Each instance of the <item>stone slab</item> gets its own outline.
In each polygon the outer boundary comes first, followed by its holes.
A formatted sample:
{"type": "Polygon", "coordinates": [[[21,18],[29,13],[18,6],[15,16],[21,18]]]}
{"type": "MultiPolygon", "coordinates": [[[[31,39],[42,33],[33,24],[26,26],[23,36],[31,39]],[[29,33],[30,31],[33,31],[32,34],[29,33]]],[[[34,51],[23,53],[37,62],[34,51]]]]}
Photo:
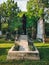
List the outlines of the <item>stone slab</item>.
{"type": "Polygon", "coordinates": [[[20,51],[29,51],[28,43],[28,39],[27,35],[20,35],[20,39],[19,37],[20,41],[19,45],[20,44],[19,52],[20,51]]]}
{"type": "Polygon", "coordinates": [[[7,60],[22,60],[26,59],[31,60],[40,60],[39,53],[39,52],[35,46],[35,51],[13,51],[13,50],[15,46],[14,46],[8,51],[7,60]]]}

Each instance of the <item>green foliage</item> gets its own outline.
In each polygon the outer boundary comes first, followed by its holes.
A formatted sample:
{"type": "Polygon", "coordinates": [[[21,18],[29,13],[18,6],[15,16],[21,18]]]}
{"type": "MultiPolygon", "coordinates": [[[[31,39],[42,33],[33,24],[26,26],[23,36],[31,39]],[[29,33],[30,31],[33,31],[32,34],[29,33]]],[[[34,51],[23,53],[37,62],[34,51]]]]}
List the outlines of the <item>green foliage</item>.
{"type": "Polygon", "coordinates": [[[49,8],[49,0],[42,0],[42,3],[44,3],[44,6],[48,8],[49,8]]]}
{"type": "Polygon", "coordinates": [[[40,2],[39,4],[38,0],[29,0],[27,5],[27,9],[30,14],[31,12],[31,15],[42,17],[41,16],[43,13],[43,9],[44,11],[43,6],[44,5],[40,2]]]}
{"type": "Polygon", "coordinates": [[[45,29],[49,31],[49,23],[45,23],[45,29]]]}
{"type": "Polygon", "coordinates": [[[20,17],[22,17],[25,12],[19,12],[18,15],[20,17]]]}
{"type": "Polygon", "coordinates": [[[8,21],[9,29],[13,31],[16,27],[17,25],[16,26],[17,18],[18,10],[17,3],[13,3],[15,2],[11,0],[7,0],[7,7],[8,5],[7,11],[7,15],[9,20],[8,21]]]}
{"type": "Polygon", "coordinates": [[[18,16],[17,16],[20,10],[19,9],[17,6],[17,2],[14,2],[14,0],[7,0],[5,4],[5,2],[0,5],[0,10],[1,8],[0,13],[0,21],[3,17],[5,19],[3,20],[2,21],[2,25],[4,25],[3,27],[0,28],[7,28],[5,26],[7,26],[3,24],[6,23],[5,22],[9,25],[7,27],[11,30],[13,31],[16,27],[18,27],[16,23],[18,22],[18,18],[17,20],[18,16]],[[1,18],[1,16],[2,16],[2,17],[1,18]],[[3,23],[3,22],[4,22],[4,23],[3,23]]]}
{"type": "Polygon", "coordinates": [[[27,27],[36,27],[37,22],[37,18],[35,16],[31,16],[31,18],[29,17],[27,17],[27,27]]]}
{"type": "Polygon", "coordinates": [[[2,23],[2,29],[7,29],[8,28],[8,24],[6,23],[2,23]]]}
{"type": "Polygon", "coordinates": [[[18,18],[13,18],[15,19],[11,22],[9,27],[11,32],[15,30],[19,30],[17,29],[22,26],[21,19],[20,17],[16,17],[18,18]]]}
{"type": "Polygon", "coordinates": [[[46,8],[48,9],[44,12],[45,16],[44,14],[44,19],[46,23],[49,23],[49,8],[46,8]]]}
{"type": "Polygon", "coordinates": [[[6,4],[7,2],[7,8],[8,6],[7,11],[7,15],[12,17],[13,16],[18,13],[17,12],[16,10],[17,8],[17,3],[13,3],[15,2],[11,0],[7,0],[6,4]]]}
{"type": "Polygon", "coordinates": [[[28,17],[27,22],[28,23],[27,27],[30,27],[37,28],[37,22],[39,18],[43,15],[44,10],[43,6],[44,7],[41,1],[40,2],[39,4],[38,0],[29,0],[27,4],[27,19],[28,17]]]}

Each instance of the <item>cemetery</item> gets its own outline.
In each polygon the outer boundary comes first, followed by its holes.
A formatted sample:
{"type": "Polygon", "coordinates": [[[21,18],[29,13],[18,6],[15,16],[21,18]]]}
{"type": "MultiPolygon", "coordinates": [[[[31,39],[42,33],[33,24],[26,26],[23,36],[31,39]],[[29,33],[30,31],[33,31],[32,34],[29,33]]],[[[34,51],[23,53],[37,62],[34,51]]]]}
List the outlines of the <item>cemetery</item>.
{"type": "Polygon", "coordinates": [[[22,1],[18,0],[20,1],[11,0],[7,0],[7,1],[0,4],[0,65],[49,65],[49,1],[43,0],[39,1],[41,0],[32,0],[34,1],[30,0],[22,1]]]}

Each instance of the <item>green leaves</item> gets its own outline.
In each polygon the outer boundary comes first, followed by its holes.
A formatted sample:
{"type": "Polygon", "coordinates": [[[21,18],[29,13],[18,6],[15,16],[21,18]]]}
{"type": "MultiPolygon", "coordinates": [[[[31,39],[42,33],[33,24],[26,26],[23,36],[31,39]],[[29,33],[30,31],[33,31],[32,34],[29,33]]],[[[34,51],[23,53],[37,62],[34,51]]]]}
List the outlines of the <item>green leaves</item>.
{"type": "Polygon", "coordinates": [[[42,15],[43,11],[43,6],[40,5],[42,5],[41,1],[39,4],[38,0],[29,0],[28,4],[27,5],[28,12],[32,13],[32,15],[37,16],[41,17],[40,16],[42,15]]]}
{"type": "MultiPolygon", "coordinates": [[[[0,28],[1,26],[1,19],[3,18],[5,20],[2,20],[3,23],[4,21],[8,24],[8,28],[12,30],[13,30],[17,27],[18,27],[16,23],[17,21],[18,23],[17,18],[19,16],[17,16],[19,12],[19,8],[17,6],[17,2],[14,2],[14,0],[7,0],[7,1],[2,3],[1,5],[0,3],[0,28]]],[[[4,27],[5,29],[5,26],[4,27]]]]}
{"type": "Polygon", "coordinates": [[[38,26],[37,25],[38,18],[42,17],[42,16],[44,12],[44,7],[42,2],[40,1],[42,0],[38,1],[40,0],[29,0],[27,4],[27,11],[28,9],[27,14],[29,18],[28,19],[28,26],[31,27],[29,26],[34,27],[38,26]]]}

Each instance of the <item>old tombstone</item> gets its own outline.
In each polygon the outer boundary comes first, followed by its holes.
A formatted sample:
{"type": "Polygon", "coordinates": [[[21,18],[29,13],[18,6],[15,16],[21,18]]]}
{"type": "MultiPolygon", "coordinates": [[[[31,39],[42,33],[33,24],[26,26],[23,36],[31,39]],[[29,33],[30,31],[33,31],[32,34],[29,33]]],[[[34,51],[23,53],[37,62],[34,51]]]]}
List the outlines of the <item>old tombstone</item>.
{"type": "Polygon", "coordinates": [[[37,38],[42,39],[43,41],[44,35],[43,37],[44,33],[44,26],[43,19],[41,17],[37,23],[37,38]]]}

